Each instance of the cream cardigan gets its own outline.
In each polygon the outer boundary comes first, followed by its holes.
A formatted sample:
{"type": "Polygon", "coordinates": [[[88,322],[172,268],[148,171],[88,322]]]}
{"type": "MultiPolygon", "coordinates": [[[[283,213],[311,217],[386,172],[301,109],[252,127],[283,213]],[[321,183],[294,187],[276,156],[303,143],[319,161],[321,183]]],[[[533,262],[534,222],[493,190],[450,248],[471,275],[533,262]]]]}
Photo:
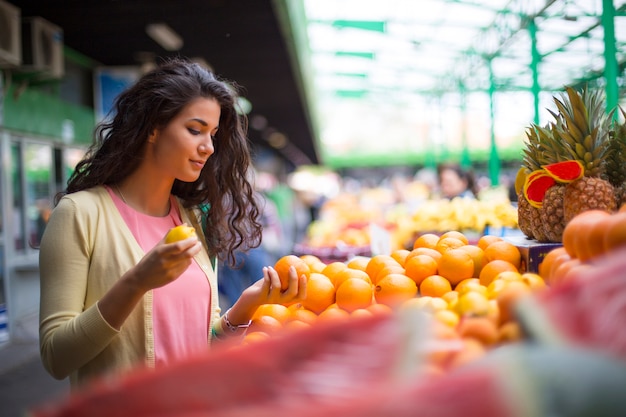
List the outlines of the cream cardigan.
{"type": "MultiPolygon", "coordinates": [[[[154,346],[152,323],[152,292],[147,292],[142,302],[134,310],[119,331],[110,326],[100,314],[97,303],[106,291],[128,270],[139,262],[144,253],[129,230],[104,186],[99,186],[64,196],[52,212],[41,241],[39,261],[41,286],[40,309],[40,351],[43,365],[51,375],[58,379],[70,377],[71,386],[75,388],[96,377],[119,373],[141,365],[154,367],[154,346]]],[[[194,258],[207,276],[211,289],[211,322],[209,328],[219,327],[221,323],[218,296],[217,277],[206,248],[194,258]]],[[[183,208],[181,201],[177,199],[183,222],[194,225],[199,237],[204,235],[193,212],[183,208]]],[[[207,334],[207,347],[212,338],[207,334]]]]}

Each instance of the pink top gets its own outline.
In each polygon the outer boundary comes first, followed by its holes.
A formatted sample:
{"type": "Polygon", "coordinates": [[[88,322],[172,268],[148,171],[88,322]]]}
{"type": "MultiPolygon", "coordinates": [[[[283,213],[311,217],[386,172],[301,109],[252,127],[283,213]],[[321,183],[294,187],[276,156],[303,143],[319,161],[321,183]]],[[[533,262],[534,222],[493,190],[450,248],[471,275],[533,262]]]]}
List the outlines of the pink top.
{"type": "MultiPolygon", "coordinates": [[[[194,260],[186,271],[175,281],[163,287],[153,290],[153,318],[155,357],[155,366],[159,367],[207,349],[210,332],[209,326],[210,318],[210,286],[206,276],[194,260]]],[[[147,253],[165,236],[169,229],[182,223],[175,197],[171,196],[170,213],[164,217],[154,217],[139,212],[124,203],[108,186],[109,193],[127,225],[142,249],[147,253]]]]}

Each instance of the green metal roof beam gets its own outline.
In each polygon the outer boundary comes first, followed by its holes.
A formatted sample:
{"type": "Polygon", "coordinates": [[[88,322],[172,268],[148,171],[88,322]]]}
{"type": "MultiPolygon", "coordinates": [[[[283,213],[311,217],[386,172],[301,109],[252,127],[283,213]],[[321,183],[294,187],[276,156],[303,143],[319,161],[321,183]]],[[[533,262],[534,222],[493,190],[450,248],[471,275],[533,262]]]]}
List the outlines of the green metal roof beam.
{"type": "Polygon", "coordinates": [[[386,21],[372,21],[350,20],[336,20],[332,22],[332,26],[340,29],[344,29],[348,28],[353,29],[357,29],[370,31],[382,33],[386,32],[386,21]]]}
{"type": "Polygon", "coordinates": [[[374,52],[368,52],[346,51],[336,51],[334,56],[343,57],[356,57],[360,58],[373,60],[376,56],[374,52]]]}

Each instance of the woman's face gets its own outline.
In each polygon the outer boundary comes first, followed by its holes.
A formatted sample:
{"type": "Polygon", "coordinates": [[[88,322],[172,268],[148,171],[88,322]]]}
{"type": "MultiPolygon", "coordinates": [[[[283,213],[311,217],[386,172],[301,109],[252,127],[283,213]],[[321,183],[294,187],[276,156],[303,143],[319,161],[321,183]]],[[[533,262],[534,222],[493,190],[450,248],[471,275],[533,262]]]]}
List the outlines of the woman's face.
{"type": "Polygon", "coordinates": [[[440,174],[440,187],[441,193],[444,197],[448,198],[452,198],[460,194],[466,190],[468,184],[466,180],[462,178],[452,169],[443,169],[440,174]]]}
{"type": "Polygon", "coordinates": [[[221,110],[219,103],[215,99],[199,98],[191,102],[167,125],[163,129],[157,130],[148,138],[149,146],[153,147],[153,159],[160,171],[167,175],[184,182],[192,182],[197,180],[207,160],[214,153],[213,138],[218,129],[221,110]]]}

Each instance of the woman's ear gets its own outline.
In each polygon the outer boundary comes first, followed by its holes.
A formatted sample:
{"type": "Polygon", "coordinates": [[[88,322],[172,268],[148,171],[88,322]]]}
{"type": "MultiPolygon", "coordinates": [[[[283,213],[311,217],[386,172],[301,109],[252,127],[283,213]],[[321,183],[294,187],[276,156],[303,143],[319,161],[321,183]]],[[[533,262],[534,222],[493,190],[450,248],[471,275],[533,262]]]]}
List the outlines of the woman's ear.
{"type": "Polygon", "coordinates": [[[157,131],[158,130],[154,129],[149,136],[148,141],[150,143],[154,144],[156,140],[157,135],[157,131]]]}

